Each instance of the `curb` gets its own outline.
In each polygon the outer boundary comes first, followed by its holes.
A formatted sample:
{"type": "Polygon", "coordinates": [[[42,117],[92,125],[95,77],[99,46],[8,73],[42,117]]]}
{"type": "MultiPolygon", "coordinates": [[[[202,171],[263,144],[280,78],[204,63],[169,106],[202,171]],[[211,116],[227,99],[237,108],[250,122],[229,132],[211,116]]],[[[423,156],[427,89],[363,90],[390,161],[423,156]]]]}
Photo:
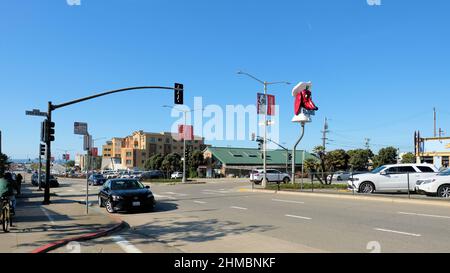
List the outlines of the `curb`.
{"type": "Polygon", "coordinates": [[[404,199],[388,197],[361,196],[345,195],[334,194],[324,193],[312,193],[300,192],[284,191],[280,191],[257,189],[240,189],[241,192],[255,192],[271,194],[298,195],[296,196],[310,196],[326,198],[331,198],[353,200],[357,200],[374,201],[395,203],[402,204],[413,204],[426,205],[439,206],[450,207],[450,202],[446,201],[438,200],[420,200],[404,199]]]}
{"type": "Polygon", "coordinates": [[[65,239],[51,243],[48,244],[32,251],[31,253],[33,254],[37,254],[48,253],[48,252],[59,248],[71,242],[76,241],[86,241],[95,239],[106,236],[107,235],[122,229],[129,226],[126,222],[122,221],[122,222],[108,229],[99,232],[91,233],[76,237],[65,239]]]}

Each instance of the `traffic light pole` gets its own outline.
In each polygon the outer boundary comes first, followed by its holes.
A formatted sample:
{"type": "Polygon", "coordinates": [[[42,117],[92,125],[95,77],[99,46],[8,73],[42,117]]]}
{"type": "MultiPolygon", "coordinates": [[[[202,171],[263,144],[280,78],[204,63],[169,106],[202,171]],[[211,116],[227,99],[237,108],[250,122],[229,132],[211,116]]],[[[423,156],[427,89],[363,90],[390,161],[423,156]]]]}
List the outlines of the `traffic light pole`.
{"type": "Polygon", "coordinates": [[[41,185],[42,169],[42,146],[40,143],[39,148],[39,158],[38,181],[38,191],[42,191],[41,185]]]}
{"type": "MultiPolygon", "coordinates": [[[[51,170],[50,172],[51,166],[51,142],[52,142],[51,138],[49,134],[49,129],[51,128],[44,128],[47,130],[46,145],[47,149],[46,158],[46,171],[45,184],[44,199],[43,204],[45,205],[49,205],[50,203],[50,176],[51,170]]],[[[48,124],[51,124],[52,120],[52,112],[54,109],[54,105],[53,107],[52,102],[48,102],[48,107],[47,118],[48,124]]]]}
{"type": "MultiPolygon", "coordinates": [[[[52,104],[52,102],[48,102],[48,111],[46,115],[48,124],[52,124],[52,112],[57,109],[65,107],[104,96],[134,90],[152,89],[175,90],[175,104],[183,104],[183,95],[184,89],[183,85],[176,83],[174,87],[150,86],[131,87],[109,91],[102,93],[79,99],[67,102],[62,104],[56,105],[52,104]]],[[[45,187],[44,200],[43,204],[46,205],[50,204],[50,179],[51,157],[51,144],[52,140],[49,134],[51,130],[48,130],[47,138],[45,142],[47,147],[46,164],[46,180],[45,187]]]]}
{"type": "Polygon", "coordinates": [[[183,176],[182,183],[186,183],[186,163],[187,159],[186,152],[186,133],[187,119],[187,113],[185,110],[184,115],[184,128],[183,132],[184,136],[183,135],[184,147],[184,152],[183,169],[183,176]]]}

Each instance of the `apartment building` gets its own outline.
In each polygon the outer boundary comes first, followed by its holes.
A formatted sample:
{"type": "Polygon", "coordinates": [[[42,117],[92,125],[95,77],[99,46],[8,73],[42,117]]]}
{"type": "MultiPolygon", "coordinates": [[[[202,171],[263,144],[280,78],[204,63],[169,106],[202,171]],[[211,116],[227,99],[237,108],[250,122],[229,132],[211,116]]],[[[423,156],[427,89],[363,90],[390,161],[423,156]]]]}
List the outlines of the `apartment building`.
{"type": "MultiPolygon", "coordinates": [[[[169,132],[155,133],[150,133],[142,131],[137,131],[124,138],[114,138],[103,145],[103,158],[119,158],[122,165],[130,169],[136,168],[143,169],[145,162],[152,156],[158,154],[166,155],[172,153],[183,155],[183,141],[178,139],[178,134],[174,134],[169,132]]],[[[203,138],[195,136],[193,141],[187,141],[187,147],[190,147],[194,150],[203,150],[205,147],[203,138]]]]}

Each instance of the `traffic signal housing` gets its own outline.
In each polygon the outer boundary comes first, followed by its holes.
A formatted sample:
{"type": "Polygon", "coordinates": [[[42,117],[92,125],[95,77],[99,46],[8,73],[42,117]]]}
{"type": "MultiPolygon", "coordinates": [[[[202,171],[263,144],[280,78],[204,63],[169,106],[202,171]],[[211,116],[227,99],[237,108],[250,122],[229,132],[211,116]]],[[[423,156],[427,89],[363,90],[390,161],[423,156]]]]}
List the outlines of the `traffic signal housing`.
{"type": "Polygon", "coordinates": [[[288,155],[288,160],[291,161],[292,159],[292,155],[290,152],[288,155]]]}
{"type": "Polygon", "coordinates": [[[184,86],[183,84],[175,83],[174,94],[174,103],[178,105],[183,105],[184,103],[184,86]]]}
{"type": "Polygon", "coordinates": [[[46,152],[46,148],[44,144],[40,144],[40,156],[44,156],[46,152]]]}
{"type": "Polygon", "coordinates": [[[46,142],[50,142],[55,141],[55,123],[47,120],[46,120],[42,122],[41,127],[41,141],[46,142]]]}

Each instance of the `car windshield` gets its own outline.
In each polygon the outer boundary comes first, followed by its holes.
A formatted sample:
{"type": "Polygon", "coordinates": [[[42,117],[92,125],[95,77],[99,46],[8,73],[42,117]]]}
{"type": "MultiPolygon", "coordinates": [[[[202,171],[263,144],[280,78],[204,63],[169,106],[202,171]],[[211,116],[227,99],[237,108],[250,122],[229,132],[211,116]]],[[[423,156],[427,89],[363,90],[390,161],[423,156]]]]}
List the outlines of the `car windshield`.
{"type": "Polygon", "coordinates": [[[128,190],[143,189],[144,187],[139,181],[133,180],[125,180],[121,181],[113,181],[111,184],[111,189],[114,190],[128,190]]]}
{"type": "Polygon", "coordinates": [[[380,172],[387,167],[384,166],[381,166],[377,168],[370,172],[373,174],[376,174],[380,172]]]}
{"type": "Polygon", "coordinates": [[[448,169],[438,174],[440,176],[450,176],[450,169],[448,169]]]}

